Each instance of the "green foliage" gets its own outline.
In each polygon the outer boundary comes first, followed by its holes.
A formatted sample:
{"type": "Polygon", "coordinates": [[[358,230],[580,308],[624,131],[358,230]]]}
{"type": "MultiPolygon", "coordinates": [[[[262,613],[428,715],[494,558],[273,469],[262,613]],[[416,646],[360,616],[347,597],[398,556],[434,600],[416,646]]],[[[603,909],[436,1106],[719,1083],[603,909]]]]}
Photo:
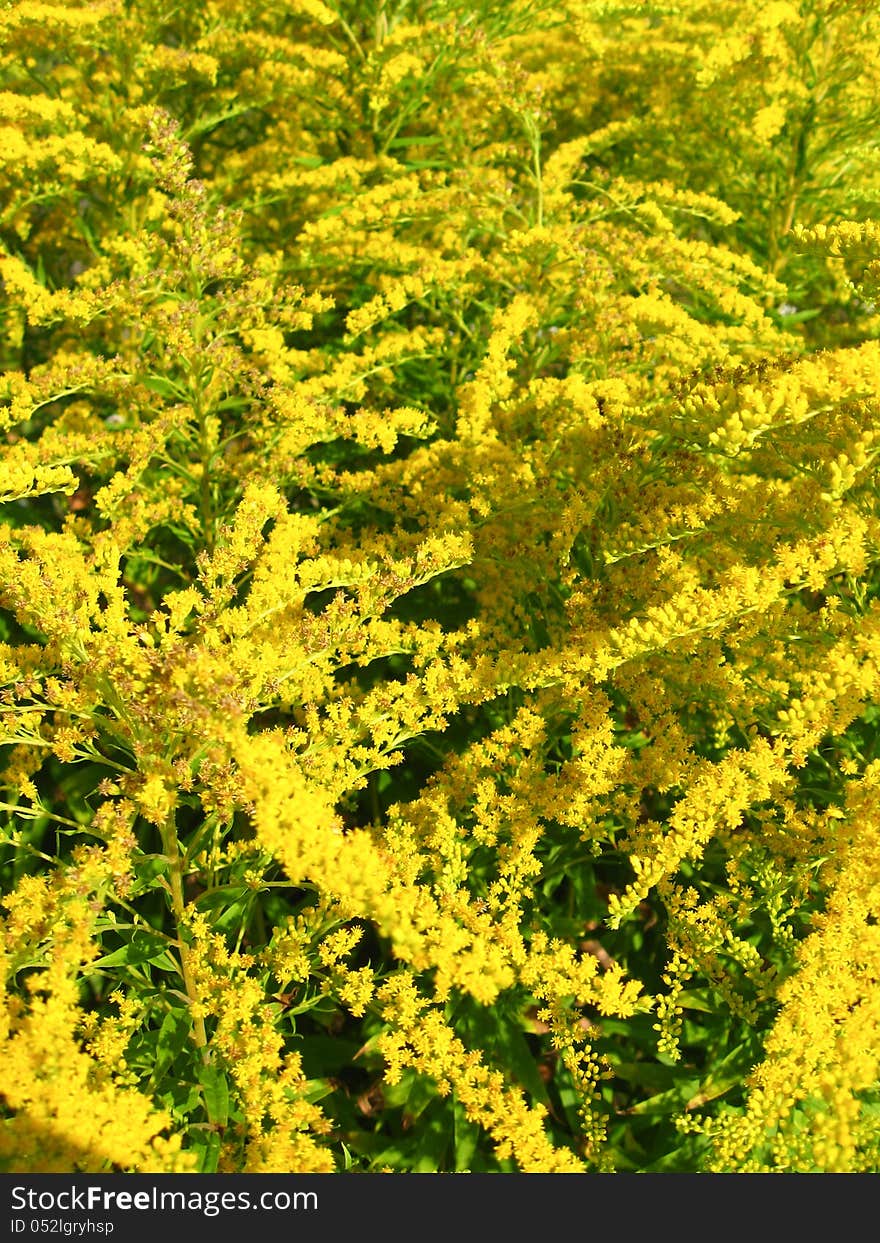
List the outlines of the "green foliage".
{"type": "Polygon", "coordinates": [[[0,14],[0,431],[0,875],[3,879],[0,1164],[10,1170],[525,1172],[875,1169],[878,1149],[880,522],[875,465],[880,450],[878,16],[855,0],[668,5],[427,0],[49,4],[18,0],[0,14]]]}

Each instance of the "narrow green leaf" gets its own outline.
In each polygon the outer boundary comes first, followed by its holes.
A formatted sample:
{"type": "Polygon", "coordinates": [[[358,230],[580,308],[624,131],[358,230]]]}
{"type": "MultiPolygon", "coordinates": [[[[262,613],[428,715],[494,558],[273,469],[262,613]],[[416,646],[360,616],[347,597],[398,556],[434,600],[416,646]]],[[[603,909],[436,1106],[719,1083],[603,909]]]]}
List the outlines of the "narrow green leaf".
{"type": "Polygon", "coordinates": [[[209,1121],[213,1124],[220,1126],[225,1126],[228,1120],[229,1112],[229,1093],[226,1075],[218,1066],[208,1064],[201,1067],[199,1073],[199,1080],[202,1090],[209,1121]]]}
{"type": "Polygon", "coordinates": [[[93,961],[92,967],[107,967],[127,965],[138,965],[150,962],[158,962],[163,959],[167,960],[161,964],[172,970],[176,968],[176,964],[169,954],[168,943],[166,939],[154,933],[136,929],[128,943],[93,961]]]}
{"type": "Polygon", "coordinates": [[[183,1049],[189,1036],[192,1026],[192,1021],[188,1009],[183,1007],[174,1007],[165,1015],[157,1035],[154,1066],[151,1078],[154,1083],[158,1083],[183,1049]]]}

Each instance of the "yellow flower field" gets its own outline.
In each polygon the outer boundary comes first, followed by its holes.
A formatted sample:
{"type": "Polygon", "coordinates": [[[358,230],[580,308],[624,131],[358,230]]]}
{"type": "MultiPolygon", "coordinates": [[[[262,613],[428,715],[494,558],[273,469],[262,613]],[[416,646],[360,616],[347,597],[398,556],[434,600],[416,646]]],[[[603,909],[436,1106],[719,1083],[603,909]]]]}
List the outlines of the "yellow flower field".
{"type": "Polygon", "coordinates": [[[853,0],[619,0],[62,0],[7,0],[0,10],[0,955],[0,1169],[15,1172],[879,1172],[880,1156],[880,8],[853,0]]]}

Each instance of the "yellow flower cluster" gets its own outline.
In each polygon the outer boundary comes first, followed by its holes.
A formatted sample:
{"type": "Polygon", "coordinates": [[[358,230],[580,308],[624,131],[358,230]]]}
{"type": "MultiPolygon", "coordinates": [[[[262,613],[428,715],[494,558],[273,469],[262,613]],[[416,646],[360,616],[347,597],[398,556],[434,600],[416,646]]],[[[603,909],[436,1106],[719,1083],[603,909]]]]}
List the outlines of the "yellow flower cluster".
{"type": "Polygon", "coordinates": [[[877,113],[880,18],[857,0],[737,0],[723,8],[689,0],[667,9],[574,0],[559,6],[333,2],[137,5],[11,0],[0,15],[0,432],[0,868],[4,877],[0,1163],[7,1169],[329,1171],[387,1150],[403,1169],[419,1091],[472,1130],[485,1168],[569,1173],[649,1162],[646,1118],[680,1112],[679,1131],[710,1138],[716,1169],[869,1169],[878,1159],[877,813],[876,705],[880,691],[880,395],[877,113]],[[697,1013],[742,1034],[736,1074],[690,1082],[697,1013]],[[382,1088],[389,1103],[374,1132],[369,1099],[382,1088]]]}
{"type": "Polygon", "coordinates": [[[880,1137],[873,1100],[878,1076],[878,1031],[880,1008],[876,985],[879,945],[876,933],[878,896],[875,864],[878,838],[876,809],[880,768],[875,761],[848,789],[846,821],[842,821],[832,864],[831,894],[826,910],[815,918],[817,926],[798,949],[798,971],[777,992],[782,1006],[765,1046],[765,1059],[750,1075],[746,1110],[740,1115],[721,1118],[707,1128],[712,1137],[715,1168],[750,1172],[770,1170],[849,1172],[874,1170],[880,1137]]]}
{"type": "Polygon", "coordinates": [[[14,1172],[118,1171],[169,1172],[193,1170],[193,1157],[181,1151],[181,1136],[169,1133],[172,1118],[133,1086],[122,1054],[136,1019],[124,999],[119,1023],[105,1025],[83,1048],[78,1035],[83,1016],[79,1006],[77,976],[94,958],[95,913],[109,881],[108,856],[95,853],[81,856],[53,885],[33,877],[3,901],[8,913],[0,926],[3,936],[3,991],[0,1000],[0,1042],[6,1074],[1,1094],[6,1115],[0,1125],[0,1162],[14,1172]],[[28,976],[25,996],[10,986],[18,971],[39,967],[28,976]]]}

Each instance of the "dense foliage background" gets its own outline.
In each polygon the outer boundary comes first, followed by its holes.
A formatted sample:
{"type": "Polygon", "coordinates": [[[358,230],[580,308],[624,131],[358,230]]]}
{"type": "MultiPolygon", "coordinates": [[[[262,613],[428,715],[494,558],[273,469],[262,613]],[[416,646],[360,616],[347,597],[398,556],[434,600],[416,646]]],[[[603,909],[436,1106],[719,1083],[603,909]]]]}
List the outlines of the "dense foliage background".
{"type": "Polygon", "coordinates": [[[0,1165],[8,1170],[485,1171],[877,1170],[880,1153],[880,577],[880,345],[880,13],[858,0],[521,3],[517,0],[11,1],[0,10],[0,426],[0,765],[3,880],[0,1165]]]}

